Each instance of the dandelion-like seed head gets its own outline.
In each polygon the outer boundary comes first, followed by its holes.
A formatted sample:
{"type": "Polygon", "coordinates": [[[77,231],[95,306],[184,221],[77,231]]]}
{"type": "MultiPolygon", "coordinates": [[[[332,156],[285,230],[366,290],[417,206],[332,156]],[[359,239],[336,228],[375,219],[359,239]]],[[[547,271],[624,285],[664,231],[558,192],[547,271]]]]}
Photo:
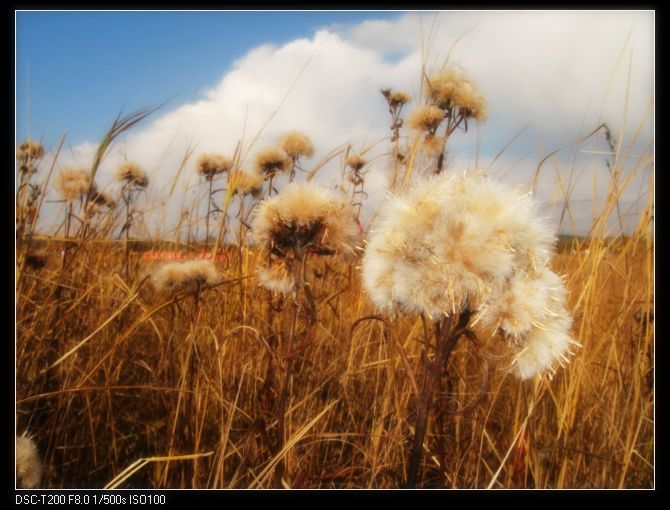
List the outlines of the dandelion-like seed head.
{"type": "Polygon", "coordinates": [[[382,89],[382,93],[385,97],[390,107],[395,108],[399,107],[411,101],[411,95],[404,91],[393,91],[390,89],[382,89]]]}
{"type": "Polygon", "coordinates": [[[571,347],[580,345],[570,336],[572,320],[567,311],[561,310],[557,315],[534,327],[525,338],[523,344],[519,347],[513,348],[515,352],[511,367],[512,373],[519,378],[524,380],[547,372],[553,376],[558,366],[565,366],[572,354],[571,347]]]}
{"type": "Polygon", "coordinates": [[[253,170],[237,170],[230,173],[230,182],[235,183],[233,194],[249,195],[249,194],[256,198],[261,194],[265,177],[258,172],[253,170]]]}
{"type": "Polygon", "coordinates": [[[125,162],[117,168],[115,176],[116,180],[120,181],[124,181],[127,183],[132,184],[138,187],[145,188],[148,186],[149,181],[148,177],[142,168],[137,164],[133,162],[125,162]]]}
{"type": "Polygon", "coordinates": [[[212,153],[202,154],[199,158],[196,164],[196,167],[199,174],[206,179],[213,179],[216,175],[227,172],[232,168],[233,164],[232,160],[220,154],[212,153]]]}
{"type": "Polygon", "coordinates": [[[412,110],[408,117],[408,125],[412,128],[421,131],[430,131],[434,132],[445,117],[445,112],[437,106],[429,105],[421,105],[412,110]]]}
{"type": "Polygon", "coordinates": [[[159,291],[168,294],[175,294],[181,292],[193,293],[199,290],[216,285],[222,281],[222,277],[218,271],[215,264],[210,260],[191,260],[189,261],[168,263],[161,266],[153,272],[151,280],[155,288],[159,291]]]}
{"type": "Polygon", "coordinates": [[[463,72],[455,68],[451,68],[437,73],[425,81],[425,92],[429,102],[444,110],[451,109],[457,110],[466,118],[473,118],[478,121],[484,120],[487,113],[485,99],[479,91],[472,79],[463,72]]]}
{"type": "Polygon", "coordinates": [[[91,190],[89,197],[90,202],[100,207],[104,207],[110,209],[116,205],[115,201],[110,194],[104,191],[100,191],[96,188],[94,184],[91,190]]]}
{"type": "Polygon", "coordinates": [[[269,147],[259,152],[256,157],[256,169],[261,173],[267,177],[271,177],[279,173],[287,171],[291,164],[290,158],[284,149],[280,147],[269,147]]]}
{"type": "Polygon", "coordinates": [[[16,474],[18,483],[22,489],[33,489],[39,487],[41,481],[43,470],[42,464],[39,455],[38,449],[32,438],[24,434],[20,436],[16,436],[16,474]]]}
{"type": "Polygon", "coordinates": [[[368,163],[363,156],[359,154],[353,153],[348,156],[346,162],[347,166],[349,166],[354,172],[358,172],[368,163]]]}
{"type": "Polygon", "coordinates": [[[36,141],[32,140],[26,140],[17,145],[16,156],[17,161],[36,160],[42,158],[44,154],[44,150],[43,145],[36,141]]]}
{"type": "Polygon", "coordinates": [[[280,139],[280,145],[291,159],[296,159],[303,156],[308,157],[312,157],[314,153],[314,148],[312,142],[304,133],[297,131],[292,131],[284,134],[280,139]]]}
{"type": "Polygon", "coordinates": [[[259,204],[254,217],[252,228],[256,242],[266,250],[276,254],[284,254],[288,251],[306,248],[318,253],[327,254],[339,253],[352,256],[359,241],[359,235],[355,220],[355,213],[349,202],[320,186],[308,183],[291,183],[278,195],[259,204]]]}
{"type": "Polygon", "coordinates": [[[487,107],[485,99],[481,93],[479,92],[474,84],[470,82],[465,82],[458,90],[455,97],[454,103],[464,118],[473,118],[479,122],[485,120],[487,113],[487,107]]]}
{"type": "Polygon", "coordinates": [[[539,264],[545,263],[552,249],[554,235],[535,214],[536,207],[531,198],[473,171],[464,175],[442,174],[418,183],[404,196],[390,198],[380,212],[380,221],[369,239],[363,262],[363,281],[371,299],[379,309],[389,312],[400,310],[411,313],[423,313],[433,319],[458,313],[466,307],[475,311],[485,304],[496,283],[510,277],[518,268],[530,265],[532,260],[539,264]]]}
{"type": "Polygon", "coordinates": [[[91,176],[89,172],[80,168],[65,169],[60,171],[55,180],[54,185],[56,189],[64,200],[69,201],[79,198],[88,192],[91,182],[91,176]]]}

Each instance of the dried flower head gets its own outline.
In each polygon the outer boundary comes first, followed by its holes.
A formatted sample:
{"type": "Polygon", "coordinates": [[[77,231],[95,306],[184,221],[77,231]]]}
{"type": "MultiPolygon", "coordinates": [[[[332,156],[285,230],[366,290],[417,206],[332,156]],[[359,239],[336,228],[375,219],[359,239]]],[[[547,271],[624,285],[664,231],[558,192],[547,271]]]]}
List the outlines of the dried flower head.
{"type": "Polygon", "coordinates": [[[16,436],[16,474],[18,485],[24,489],[33,489],[39,487],[41,481],[43,469],[38,450],[36,445],[32,438],[24,434],[20,436],[16,436]]]}
{"type": "Polygon", "coordinates": [[[89,172],[80,168],[62,169],[56,177],[54,185],[56,189],[64,200],[69,201],[79,198],[87,193],[91,184],[91,176],[89,172]]]}
{"type": "Polygon", "coordinates": [[[259,172],[251,170],[240,170],[233,171],[230,175],[229,182],[234,183],[234,194],[238,194],[245,195],[249,194],[254,197],[258,197],[262,191],[264,181],[264,177],[259,172]]]}
{"type": "Polygon", "coordinates": [[[118,167],[115,177],[118,181],[123,181],[141,188],[146,188],[149,182],[148,177],[142,168],[137,164],[133,162],[125,162],[118,167]]]}
{"type": "Polygon", "coordinates": [[[36,160],[42,158],[44,153],[44,149],[42,145],[38,142],[31,140],[26,140],[17,145],[16,158],[19,161],[32,160],[36,160]]]}
{"type": "Polygon", "coordinates": [[[474,83],[466,74],[459,70],[452,68],[435,74],[426,81],[425,91],[428,101],[442,109],[454,109],[458,111],[466,118],[473,118],[479,122],[486,117],[486,102],[474,83]]]}
{"type": "Polygon", "coordinates": [[[91,190],[89,198],[90,202],[100,207],[104,207],[110,209],[115,206],[115,201],[109,193],[102,191],[97,190],[94,184],[94,188],[91,190]]]}
{"type": "Polygon", "coordinates": [[[390,108],[396,108],[403,105],[407,103],[411,100],[411,96],[409,93],[402,91],[392,91],[389,87],[381,91],[384,96],[389,104],[390,108]]]}
{"type": "Polygon", "coordinates": [[[443,174],[418,183],[404,196],[391,198],[380,211],[381,221],[369,240],[363,262],[363,280],[370,297],[377,307],[388,312],[402,310],[412,313],[423,313],[436,320],[445,314],[456,314],[466,307],[475,311],[485,304],[495,285],[509,277],[519,269],[545,264],[553,250],[554,232],[541,220],[536,218],[536,205],[531,198],[492,180],[480,173],[468,173],[463,175],[443,174]]]}
{"type": "Polygon", "coordinates": [[[280,139],[280,145],[291,159],[296,159],[303,156],[312,157],[314,153],[314,148],[312,143],[308,137],[303,133],[296,131],[292,131],[284,134],[280,139]]]}
{"type": "Polygon", "coordinates": [[[271,177],[278,173],[287,171],[291,164],[290,158],[284,149],[280,147],[269,147],[259,152],[256,157],[256,169],[267,177],[271,177]]]}
{"type": "Polygon", "coordinates": [[[355,213],[348,201],[320,186],[309,183],[291,183],[278,195],[259,204],[254,217],[252,228],[256,242],[267,251],[277,254],[283,254],[287,251],[304,248],[324,254],[341,253],[347,255],[353,254],[359,240],[359,235],[355,220],[355,213]]]}
{"type": "Polygon", "coordinates": [[[412,110],[408,117],[408,124],[411,128],[422,131],[434,132],[445,117],[445,113],[443,110],[436,106],[421,105],[412,110]]]}
{"type": "Polygon", "coordinates": [[[403,197],[393,198],[384,206],[381,215],[384,219],[369,241],[363,263],[363,280],[369,295],[378,308],[391,312],[398,310],[426,314],[429,318],[458,313],[467,308],[475,313],[474,320],[502,332],[514,354],[511,367],[516,376],[525,379],[541,372],[554,370],[556,363],[562,364],[568,360],[571,345],[578,345],[570,336],[571,318],[566,309],[566,290],[562,279],[548,268],[555,240],[554,231],[537,216],[537,206],[531,198],[492,180],[479,172],[461,175],[443,174],[418,184],[403,197]]]}
{"type": "Polygon", "coordinates": [[[348,156],[346,162],[347,166],[348,166],[355,172],[360,171],[367,163],[363,156],[359,154],[353,153],[348,156]]]}
{"type": "Polygon", "coordinates": [[[199,158],[196,165],[197,170],[200,175],[207,179],[212,179],[216,175],[227,172],[231,169],[233,164],[232,160],[220,154],[212,153],[207,154],[202,154],[199,158]]]}
{"type": "Polygon", "coordinates": [[[215,265],[211,260],[191,260],[189,261],[168,263],[161,266],[152,274],[152,282],[154,286],[158,291],[169,294],[175,294],[179,292],[186,292],[193,293],[197,291],[217,284],[221,282],[222,278],[215,265]]]}

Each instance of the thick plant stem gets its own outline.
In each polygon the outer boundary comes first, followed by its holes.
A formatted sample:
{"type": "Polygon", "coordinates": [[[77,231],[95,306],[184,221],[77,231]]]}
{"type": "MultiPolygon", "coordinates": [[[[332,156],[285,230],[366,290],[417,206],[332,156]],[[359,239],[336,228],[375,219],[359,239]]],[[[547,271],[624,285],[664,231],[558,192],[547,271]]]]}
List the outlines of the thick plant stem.
{"type": "Polygon", "coordinates": [[[422,385],[417,406],[415,426],[415,433],[412,448],[410,455],[406,486],[413,489],[416,485],[423,452],[423,443],[428,426],[433,395],[438,385],[442,369],[446,364],[453,349],[464,332],[470,316],[470,312],[466,310],[460,314],[455,325],[452,317],[447,317],[435,325],[435,343],[436,353],[435,358],[431,363],[426,356],[422,385]]]}
{"type": "MultiPolygon", "coordinates": [[[[292,377],[293,363],[293,359],[294,355],[292,351],[296,335],[299,305],[298,300],[300,291],[303,287],[303,272],[302,268],[305,262],[305,256],[301,253],[296,253],[293,262],[294,287],[291,326],[286,349],[286,363],[278,409],[278,418],[277,455],[281,452],[285,444],[286,426],[286,408],[290,392],[290,382],[292,377]]],[[[284,457],[278,463],[275,471],[274,488],[282,488],[282,479],[286,470],[286,463],[284,457]]]]}

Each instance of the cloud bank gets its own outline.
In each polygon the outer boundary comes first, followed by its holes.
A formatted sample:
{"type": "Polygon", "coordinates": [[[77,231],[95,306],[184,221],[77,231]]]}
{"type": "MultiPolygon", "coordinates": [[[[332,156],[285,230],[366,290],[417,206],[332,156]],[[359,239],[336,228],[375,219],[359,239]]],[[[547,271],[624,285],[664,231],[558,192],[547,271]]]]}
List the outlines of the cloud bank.
{"type": "MultiPolygon", "coordinates": [[[[489,118],[482,126],[450,138],[448,160],[453,171],[480,167],[516,185],[529,183],[542,157],[588,133],[605,120],[629,157],[622,168],[641,168],[635,158],[652,152],[647,146],[653,135],[654,18],[651,12],[544,12],[445,12],[435,15],[411,13],[390,21],[370,20],[348,28],[323,28],[308,38],[301,38],[281,46],[261,45],[238,59],[215,87],[205,92],[200,100],[171,109],[163,109],[114,145],[95,178],[102,187],[111,181],[114,169],[127,157],[145,167],[152,181],[149,202],[164,201],[188,149],[194,153],[179,176],[174,196],[167,201],[160,226],[165,231],[176,222],[183,202],[194,198],[196,177],[193,167],[199,153],[214,151],[232,155],[240,142],[245,166],[251,166],[254,152],[272,143],[286,130],[300,130],[311,136],[316,154],[304,166],[315,168],[336,149],[366,150],[368,159],[375,158],[366,186],[370,194],[367,217],[383,197],[386,185],[388,141],[390,119],[380,88],[405,89],[415,97],[408,110],[419,100],[422,62],[430,72],[448,60],[462,66],[476,81],[489,102],[489,118]],[[514,138],[502,154],[497,153],[514,138]]],[[[563,217],[563,230],[582,232],[590,225],[595,188],[597,208],[607,189],[594,182],[607,183],[608,175],[603,153],[609,149],[601,135],[561,152],[543,167],[537,193],[558,222],[562,208],[550,208],[560,187],[571,185],[573,219],[563,217]]],[[[96,147],[94,140],[66,150],[58,159],[56,168],[91,164],[96,147]]],[[[343,157],[337,156],[324,165],[315,178],[331,187],[339,184],[343,157]]],[[[621,202],[632,206],[649,184],[648,168],[632,181],[621,202]]]]}

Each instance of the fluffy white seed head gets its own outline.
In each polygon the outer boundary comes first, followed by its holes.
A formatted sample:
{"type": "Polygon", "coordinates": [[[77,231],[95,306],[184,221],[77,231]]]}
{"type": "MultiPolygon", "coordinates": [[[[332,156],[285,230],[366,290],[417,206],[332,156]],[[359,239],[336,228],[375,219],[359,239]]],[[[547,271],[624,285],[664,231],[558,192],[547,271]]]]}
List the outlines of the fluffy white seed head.
{"type": "Polygon", "coordinates": [[[487,114],[486,102],[483,96],[479,91],[472,79],[463,72],[455,68],[451,68],[437,73],[426,80],[425,91],[427,97],[430,102],[442,109],[448,109],[452,108],[458,111],[466,118],[473,118],[478,121],[484,120],[487,114]]]}
{"type": "Polygon", "coordinates": [[[41,481],[43,470],[37,447],[33,439],[26,435],[16,436],[16,475],[18,484],[21,488],[28,489],[33,489],[39,487],[41,481]]]}
{"type": "Polygon", "coordinates": [[[261,150],[256,156],[255,162],[257,171],[269,178],[277,174],[287,171],[292,163],[289,156],[283,148],[279,147],[268,147],[268,148],[261,150]]]}
{"type": "Polygon", "coordinates": [[[206,179],[212,179],[217,175],[229,171],[233,165],[232,160],[220,154],[214,153],[209,153],[207,154],[202,154],[198,160],[196,166],[198,173],[206,179]]]}
{"type": "Polygon", "coordinates": [[[79,198],[88,192],[91,181],[91,176],[89,172],[80,168],[62,169],[56,177],[54,185],[56,189],[63,199],[69,201],[79,198]]]}
{"type": "Polygon", "coordinates": [[[423,313],[434,319],[459,312],[465,307],[475,311],[484,305],[498,283],[504,281],[517,271],[538,264],[544,264],[552,252],[554,234],[536,214],[536,205],[530,197],[476,172],[461,175],[443,174],[421,181],[401,197],[390,197],[379,213],[380,220],[371,234],[363,261],[363,281],[371,300],[381,311],[392,312],[399,310],[411,313],[423,313]]]}
{"type": "Polygon", "coordinates": [[[229,183],[233,183],[234,187],[233,194],[238,194],[245,195],[250,194],[255,197],[258,197],[262,191],[264,180],[264,176],[257,171],[253,170],[237,170],[230,173],[229,183]]]}
{"type": "Polygon", "coordinates": [[[17,145],[16,155],[16,159],[20,161],[29,159],[34,160],[42,158],[44,154],[44,147],[39,142],[32,140],[26,140],[17,145]]]}
{"type": "Polygon", "coordinates": [[[284,134],[280,139],[280,145],[291,159],[296,159],[303,156],[308,157],[312,157],[314,153],[314,148],[312,142],[304,133],[297,131],[292,131],[284,134]]]}
{"type": "Polygon", "coordinates": [[[544,267],[536,271],[519,271],[511,276],[508,280],[497,286],[487,303],[486,307],[480,311],[480,320],[483,325],[492,327],[494,333],[499,328],[512,343],[518,344],[522,343],[535,324],[540,324],[564,314],[567,294],[564,284],[560,277],[548,268],[544,267]]]}
{"type": "Polygon", "coordinates": [[[256,242],[267,251],[284,253],[296,249],[306,248],[327,253],[353,254],[359,242],[359,233],[355,219],[355,212],[347,200],[316,184],[295,182],[288,185],[279,195],[263,201],[258,205],[252,224],[253,234],[256,242]]]}
{"type": "Polygon", "coordinates": [[[128,161],[130,162],[125,162],[118,167],[115,176],[118,181],[124,181],[139,187],[143,188],[147,187],[149,181],[148,177],[142,168],[138,164],[128,161]]]}
{"type": "Polygon", "coordinates": [[[222,277],[218,271],[215,264],[210,260],[192,260],[188,261],[168,263],[161,266],[153,272],[151,280],[154,286],[158,291],[170,294],[174,294],[180,292],[195,292],[200,289],[215,285],[222,281],[222,277]]]}
{"type": "Polygon", "coordinates": [[[570,337],[571,317],[563,310],[558,316],[550,318],[532,328],[526,337],[521,347],[514,349],[515,353],[511,367],[512,372],[520,379],[527,379],[544,372],[555,373],[557,365],[564,366],[569,360],[571,346],[579,345],[570,337]]]}

